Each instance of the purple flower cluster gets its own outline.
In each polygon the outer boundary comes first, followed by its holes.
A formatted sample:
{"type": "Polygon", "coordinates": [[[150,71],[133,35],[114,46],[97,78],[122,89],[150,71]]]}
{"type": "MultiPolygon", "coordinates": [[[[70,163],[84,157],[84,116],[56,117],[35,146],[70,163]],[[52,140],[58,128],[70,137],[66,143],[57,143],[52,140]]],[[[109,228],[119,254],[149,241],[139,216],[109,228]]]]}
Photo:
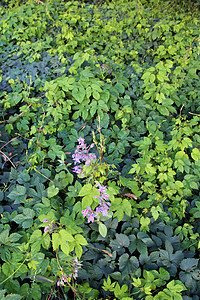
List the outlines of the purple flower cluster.
{"type": "MultiPolygon", "coordinates": [[[[89,153],[90,150],[94,145],[95,144],[91,144],[88,148],[85,144],[85,139],[84,139],[80,137],[77,140],[79,143],[75,152],[72,156],[75,165],[77,164],[81,164],[79,163],[84,162],[86,166],[90,166],[90,164],[96,160],[96,155],[92,153],[89,153]]],[[[80,174],[82,173],[83,168],[80,166],[75,166],[73,169],[75,173],[80,174]]]]}
{"type": "Polygon", "coordinates": [[[78,269],[82,268],[81,267],[81,263],[79,262],[77,257],[76,257],[72,259],[71,267],[73,268],[73,273],[69,274],[70,275],[65,275],[63,272],[62,276],[59,279],[57,283],[57,286],[65,286],[63,285],[67,282],[68,278],[72,278],[72,276],[75,280],[78,276],[78,269]]]}
{"type": "Polygon", "coordinates": [[[79,262],[77,257],[75,258],[73,258],[73,276],[75,280],[78,276],[78,269],[82,268],[81,267],[81,263],[79,262]]]}
{"type": "Polygon", "coordinates": [[[57,286],[64,286],[64,285],[67,281],[67,276],[63,273],[61,277],[59,279],[57,283],[57,286]]]}
{"type": "Polygon", "coordinates": [[[94,196],[99,199],[99,205],[94,212],[90,207],[88,207],[82,211],[83,216],[86,217],[87,215],[88,219],[88,223],[90,222],[94,222],[95,217],[96,218],[102,213],[103,216],[107,216],[107,212],[108,212],[110,206],[111,206],[110,202],[106,202],[109,200],[109,196],[106,192],[106,187],[102,186],[98,183],[98,191],[100,191],[100,196],[94,196]]]}
{"type": "Polygon", "coordinates": [[[48,219],[44,219],[43,222],[44,223],[48,223],[46,222],[51,223],[49,225],[44,228],[44,233],[48,232],[49,233],[51,234],[52,233],[55,228],[56,230],[55,224],[49,220],[48,219]]]}

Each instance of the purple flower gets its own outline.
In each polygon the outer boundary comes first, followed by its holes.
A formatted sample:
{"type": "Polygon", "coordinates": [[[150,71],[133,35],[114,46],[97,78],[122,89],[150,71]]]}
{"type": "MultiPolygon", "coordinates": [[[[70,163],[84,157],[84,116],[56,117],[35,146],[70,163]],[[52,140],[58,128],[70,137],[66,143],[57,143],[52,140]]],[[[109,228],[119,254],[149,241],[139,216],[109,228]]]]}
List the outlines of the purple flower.
{"type": "Polygon", "coordinates": [[[106,192],[106,187],[102,186],[99,184],[98,192],[99,190],[101,194],[106,192]]]}
{"type": "Polygon", "coordinates": [[[87,214],[88,216],[88,214],[93,212],[91,208],[89,207],[86,208],[86,209],[82,211],[83,216],[86,217],[87,214]]]}
{"type": "Polygon", "coordinates": [[[108,206],[112,205],[109,203],[104,203],[104,204],[97,207],[96,210],[97,213],[100,212],[104,215],[102,216],[107,216],[107,212],[109,208],[108,206]]]}
{"type": "MultiPolygon", "coordinates": [[[[90,147],[86,148],[88,147],[85,144],[85,140],[82,138],[80,137],[76,140],[80,143],[79,144],[76,149],[74,155],[73,153],[72,158],[73,160],[75,165],[78,164],[82,163],[80,162],[85,162],[85,165],[88,166],[94,161],[96,160],[96,155],[92,153],[89,153],[89,151],[94,145],[95,144],[91,144],[90,147]]],[[[74,169],[77,174],[79,174],[81,173],[79,168],[82,168],[80,167],[78,168],[74,169]]]]}
{"type": "Polygon", "coordinates": [[[46,226],[44,229],[44,233],[48,232],[48,231],[51,227],[50,226],[46,226]]]}
{"type": "Polygon", "coordinates": [[[103,195],[102,193],[102,198],[105,200],[109,200],[109,194],[104,193],[103,195]]]}
{"type": "Polygon", "coordinates": [[[85,140],[86,139],[80,137],[76,140],[80,143],[79,144],[83,145],[85,140]]]}
{"type": "Polygon", "coordinates": [[[83,168],[79,166],[75,166],[73,169],[75,173],[80,174],[82,172],[83,168]]]}
{"type": "Polygon", "coordinates": [[[51,223],[47,226],[45,226],[44,231],[44,233],[47,233],[47,231],[50,235],[52,233],[55,228],[56,228],[54,223],[47,219],[44,219],[43,222],[44,223],[48,222],[51,223]]]}
{"type": "Polygon", "coordinates": [[[100,205],[96,208],[95,212],[89,207],[82,211],[83,216],[88,218],[88,223],[90,222],[94,222],[94,219],[100,214],[104,215],[102,216],[107,216],[109,208],[109,206],[111,206],[110,202],[105,202],[109,200],[109,194],[106,193],[106,187],[102,186],[98,183],[97,182],[98,188],[99,186],[98,191],[100,191],[101,195],[99,196],[94,196],[94,197],[99,199],[99,203],[100,205]]]}
{"type": "Polygon", "coordinates": [[[90,213],[88,216],[88,223],[92,222],[93,223],[94,222],[94,218],[98,216],[94,213],[90,213]]]}
{"type": "Polygon", "coordinates": [[[78,155],[74,154],[73,153],[72,157],[74,161],[75,166],[76,164],[81,162],[80,159],[80,157],[78,155]]]}
{"type": "Polygon", "coordinates": [[[72,276],[75,280],[78,276],[78,271],[81,267],[83,265],[79,262],[77,257],[74,257],[70,263],[70,271],[71,273],[67,275],[63,273],[60,277],[57,283],[57,286],[64,286],[64,285],[68,280],[68,278],[72,278],[72,276]]]}
{"type": "Polygon", "coordinates": [[[77,257],[75,258],[73,258],[73,263],[74,261],[73,269],[74,273],[73,276],[75,280],[78,276],[78,269],[82,268],[81,267],[81,263],[79,262],[77,257]]]}
{"type": "Polygon", "coordinates": [[[48,222],[52,222],[50,220],[46,219],[45,220],[44,218],[43,223],[48,222]]]}
{"type": "Polygon", "coordinates": [[[57,286],[61,286],[59,285],[63,286],[65,286],[63,285],[67,282],[67,278],[65,274],[63,274],[59,279],[57,283],[57,286]]]}
{"type": "Polygon", "coordinates": [[[87,159],[85,163],[86,166],[90,166],[90,159],[87,159]]]}
{"type": "Polygon", "coordinates": [[[89,207],[86,208],[86,209],[82,211],[83,216],[86,217],[87,215],[88,219],[88,224],[90,222],[94,222],[94,218],[98,216],[94,213],[94,211],[89,207]]]}

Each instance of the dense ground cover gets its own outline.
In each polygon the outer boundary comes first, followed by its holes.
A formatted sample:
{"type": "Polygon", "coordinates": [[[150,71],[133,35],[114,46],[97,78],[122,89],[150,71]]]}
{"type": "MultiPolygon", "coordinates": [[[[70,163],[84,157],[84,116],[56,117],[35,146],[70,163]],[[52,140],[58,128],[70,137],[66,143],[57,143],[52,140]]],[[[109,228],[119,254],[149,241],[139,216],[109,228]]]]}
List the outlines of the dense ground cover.
{"type": "Polygon", "coordinates": [[[176,2],[133,0],[119,0],[112,2],[90,2],[51,0],[45,2],[39,1],[1,1],[0,20],[0,109],[1,113],[0,128],[0,202],[0,251],[1,255],[0,282],[0,299],[148,299],[200,299],[200,265],[199,258],[200,210],[199,189],[200,167],[200,63],[199,12],[198,2],[176,2]]]}

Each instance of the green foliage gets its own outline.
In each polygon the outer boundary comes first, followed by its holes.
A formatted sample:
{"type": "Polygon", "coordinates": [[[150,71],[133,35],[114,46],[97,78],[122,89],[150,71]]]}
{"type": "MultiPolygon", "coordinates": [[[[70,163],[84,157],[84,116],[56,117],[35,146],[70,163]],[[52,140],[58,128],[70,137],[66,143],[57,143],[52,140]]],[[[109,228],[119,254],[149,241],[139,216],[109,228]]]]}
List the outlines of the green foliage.
{"type": "Polygon", "coordinates": [[[36,1],[5,1],[0,2],[0,62],[1,66],[0,75],[0,202],[0,242],[1,264],[0,273],[1,299],[123,299],[198,299],[200,291],[199,233],[200,206],[199,193],[200,161],[200,117],[199,112],[200,80],[200,68],[199,11],[196,1],[129,1],[68,1],[58,0],[36,1]],[[84,137],[87,147],[94,143],[92,150],[97,159],[83,166],[79,175],[74,172],[73,156],[79,136],[84,137]],[[106,188],[110,204],[108,214],[98,214],[93,221],[84,219],[83,212],[89,208],[95,211],[99,203],[100,192],[97,184],[106,188]]]}

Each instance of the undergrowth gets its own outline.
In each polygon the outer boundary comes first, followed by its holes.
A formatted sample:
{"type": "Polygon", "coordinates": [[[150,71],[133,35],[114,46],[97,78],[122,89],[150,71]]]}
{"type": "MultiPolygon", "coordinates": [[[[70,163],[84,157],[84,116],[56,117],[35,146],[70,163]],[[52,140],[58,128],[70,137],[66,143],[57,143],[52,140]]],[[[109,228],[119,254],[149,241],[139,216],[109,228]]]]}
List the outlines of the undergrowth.
{"type": "Polygon", "coordinates": [[[135,299],[170,299],[198,300],[200,294],[199,227],[200,213],[199,186],[200,170],[200,73],[199,4],[194,1],[147,1],[143,0],[89,1],[64,1],[60,0],[36,1],[5,1],[0,2],[0,100],[0,169],[0,202],[0,251],[1,255],[0,282],[0,297],[7,300],[30,299],[118,299],[122,300],[135,299]]]}

